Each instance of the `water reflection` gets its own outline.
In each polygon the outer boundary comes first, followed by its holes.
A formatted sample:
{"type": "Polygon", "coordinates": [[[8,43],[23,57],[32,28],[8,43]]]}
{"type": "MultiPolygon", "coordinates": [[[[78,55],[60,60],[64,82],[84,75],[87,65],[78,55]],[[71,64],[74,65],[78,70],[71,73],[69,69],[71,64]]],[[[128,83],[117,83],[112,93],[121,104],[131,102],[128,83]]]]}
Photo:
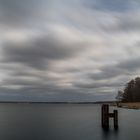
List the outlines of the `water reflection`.
{"type": "Polygon", "coordinates": [[[110,128],[106,129],[108,128],[102,128],[102,139],[105,140],[113,140],[111,139],[116,140],[118,140],[119,128],[115,129],[110,128]]]}

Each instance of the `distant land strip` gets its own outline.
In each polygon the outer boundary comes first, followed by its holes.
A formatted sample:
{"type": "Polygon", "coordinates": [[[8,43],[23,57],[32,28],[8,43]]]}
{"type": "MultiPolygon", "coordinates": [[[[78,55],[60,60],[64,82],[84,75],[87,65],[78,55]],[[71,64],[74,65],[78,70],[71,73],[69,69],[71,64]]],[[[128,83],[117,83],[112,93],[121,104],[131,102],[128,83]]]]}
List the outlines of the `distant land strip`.
{"type": "Polygon", "coordinates": [[[106,103],[110,104],[111,103],[115,103],[115,101],[104,101],[90,102],[44,102],[30,101],[0,101],[0,103],[11,103],[15,104],[20,103],[33,104],[102,104],[106,103]]]}

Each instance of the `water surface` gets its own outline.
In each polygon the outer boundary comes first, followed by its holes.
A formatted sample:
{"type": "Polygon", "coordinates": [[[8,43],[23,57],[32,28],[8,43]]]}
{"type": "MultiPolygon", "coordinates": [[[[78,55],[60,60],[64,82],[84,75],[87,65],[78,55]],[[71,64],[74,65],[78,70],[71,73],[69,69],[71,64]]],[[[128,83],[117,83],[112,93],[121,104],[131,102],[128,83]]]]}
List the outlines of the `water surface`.
{"type": "MultiPolygon", "coordinates": [[[[106,131],[102,130],[100,122],[101,118],[100,117],[100,105],[81,105],[72,104],[74,105],[68,104],[0,104],[0,140],[140,140],[140,110],[118,109],[119,115],[119,128],[117,131],[113,129],[112,123],[110,123],[110,130],[106,131]]],[[[112,110],[110,108],[110,113],[112,110]]]]}

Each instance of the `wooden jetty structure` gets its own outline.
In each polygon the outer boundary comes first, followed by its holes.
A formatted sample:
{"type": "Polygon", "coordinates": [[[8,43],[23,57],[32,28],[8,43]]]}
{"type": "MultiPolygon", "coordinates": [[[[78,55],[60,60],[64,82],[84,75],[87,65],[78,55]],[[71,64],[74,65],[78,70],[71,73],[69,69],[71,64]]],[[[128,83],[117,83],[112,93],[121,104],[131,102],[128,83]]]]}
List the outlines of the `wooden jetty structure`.
{"type": "Polygon", "coordinates": [[[109,113],[109,105],[107,104],[103,104],[101,110],[101,117],[102,121],[101,119],[102,125],[102,127],[106,129],[110,128],[109,127],[109,118],[113,118],[114,120],[114,128],[117,129],[118,127],[118,111],[116,110],[113,111],[113,113],[109,113]]]}

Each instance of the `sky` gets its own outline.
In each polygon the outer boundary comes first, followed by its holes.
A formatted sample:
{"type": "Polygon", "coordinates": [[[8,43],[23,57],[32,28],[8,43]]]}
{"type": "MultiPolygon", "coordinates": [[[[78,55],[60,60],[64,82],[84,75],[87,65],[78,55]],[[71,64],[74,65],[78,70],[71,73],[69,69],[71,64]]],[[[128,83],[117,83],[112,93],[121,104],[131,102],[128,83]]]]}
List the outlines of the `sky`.
{"type": "Polygon", "coordinates": [[[128,81],[140,75],[140,0],[23,0],[0,0],[0,101],[47,101],[51,102],[62,101],[96,101],[115,100],[118,90],[123,90],[128,81]]]}

